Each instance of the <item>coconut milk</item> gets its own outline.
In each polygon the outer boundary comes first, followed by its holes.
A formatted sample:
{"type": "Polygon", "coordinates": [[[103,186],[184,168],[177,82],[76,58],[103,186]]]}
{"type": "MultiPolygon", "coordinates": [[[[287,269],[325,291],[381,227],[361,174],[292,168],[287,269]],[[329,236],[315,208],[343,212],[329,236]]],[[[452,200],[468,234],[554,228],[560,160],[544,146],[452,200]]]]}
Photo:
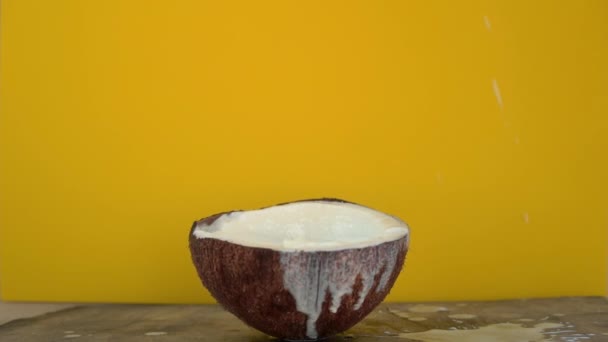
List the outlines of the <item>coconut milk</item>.
{"type": "Polygon", "coordinates": [[[306,334],[308,338],[318,338],[316,323],[320,315],[328,292],[331,297],[330,312],[337,313],[344,295],[356,295],[353,290],[357,277],[361,277],[362,287],[358,294],[358,299],[354,306],[354,310],[359,310],[373,286],[375,278],[382,270],[376,292],[383,290],[387,285],[396,263],[399,252],[399,248],[389,248],[382,259],[377,255],[378,250],[374,248],[333,253],[297,252],[281,252],[281,262],[284,286],[291,294],[295,300],[297,310],[307,315],[306,334]],[[356,253],[356,258],[352,258],[352,253],[356,253]]]}

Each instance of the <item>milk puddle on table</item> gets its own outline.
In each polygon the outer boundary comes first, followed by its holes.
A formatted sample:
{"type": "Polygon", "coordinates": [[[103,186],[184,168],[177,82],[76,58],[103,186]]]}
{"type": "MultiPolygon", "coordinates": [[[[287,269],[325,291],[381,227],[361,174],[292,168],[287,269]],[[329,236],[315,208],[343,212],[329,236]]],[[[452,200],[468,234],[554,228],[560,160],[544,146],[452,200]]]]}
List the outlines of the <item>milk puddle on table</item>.
{"type": "Polygon", "coordinates": [[[497,323],[475,329],[465,330],[446,330],[434,329],[422,332],[408,333],[400,333],[400,337],[416,341],[429,342],[530,342],[551,341],[546,330],[563,327],[563,325],[558,323],[540,323],[532,327],[525,327],[521,324],[505,323],[497,323]]]}

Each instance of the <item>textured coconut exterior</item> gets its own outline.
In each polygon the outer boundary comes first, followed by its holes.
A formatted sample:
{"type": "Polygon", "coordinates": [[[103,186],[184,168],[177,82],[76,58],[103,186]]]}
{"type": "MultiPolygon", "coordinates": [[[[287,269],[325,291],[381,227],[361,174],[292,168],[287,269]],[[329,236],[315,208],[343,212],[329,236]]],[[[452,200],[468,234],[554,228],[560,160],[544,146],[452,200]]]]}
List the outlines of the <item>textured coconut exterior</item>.
{"type": "Polygon", "coordinates": [[[289,252],[244,246],[212,238],[197,239],[192,233],[197,224],[210,224],[225,213],[221,213],[196,222],[190,234],[190,249],[197,272],[203,284],[220,304],[247,324],[267,334],[283,339],[311,339],[331,336],[344,331],[357,323],[372,311],[388,294],[403,266],[408,244],[407,236],[397,240],[363,248],[334,251],[302,252],[289,252]],[[351,281],[348,293],[340,293],[339,301],[334,299],[329,287],[323,289],[327,283],[317,281],[316,292],[311,283],[317,275],[303,276],[309,265],[316,265],[318,272],[330,275],[333,288],[345,285],[339,283],[351,281]],[[292,293],[300,285],[307,289],[311,304],[318,303],[317,317],[311,322],[309,315],[298,310],[297,302],[292,293]],[[373,272],[373,277],[366,280],[359,272],[362,268],[373,272]],[[305,280],[307,284],[297,284],[305,280]]]}

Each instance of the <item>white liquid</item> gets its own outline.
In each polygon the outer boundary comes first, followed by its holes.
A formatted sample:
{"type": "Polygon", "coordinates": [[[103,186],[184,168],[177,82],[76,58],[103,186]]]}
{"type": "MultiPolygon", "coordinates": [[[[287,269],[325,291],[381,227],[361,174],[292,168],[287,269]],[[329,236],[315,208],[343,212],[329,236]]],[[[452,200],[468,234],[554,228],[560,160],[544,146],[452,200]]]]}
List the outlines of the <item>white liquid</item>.
{"type": "Polygon", "coordinates": [[[425,317],[409,317],[408,320],[416,322],[426,321],[428,319],[425,317]]]}
{"type": "Polygon", "coordinates": [[[409,234],[408,226],[402,221],[390,215],[356,204],[325,201],[298,202],[256,210],[236,212],[223,215],[209,225],[202,223],[197,224],[193,233],[197,238],[214,238],[246,246],[265,248],[281,251],[328,251],[367,247],[398,239],[409,234]]]}
{"type": "Polygon", "coordinates": [[[399,251],[397,247],[387,251],[386,257],[381,260],[371,252],[376,250],[361,250],[354,253],[361,253],[362,258],[357,260],[363,262],[353,262],[346,253],[333,253],[285,252],[281,253],[281,264],[283,271],[283,280],[284,286],[292,295],[296,303],[296,309],[307,315],[306,330],[307,338],[318,338],[316,323],[321,313],[327,293],[331,295],[330,312],[335,313],[340,309],[342,297],[347,294],[354,295],[353,287],[359,274],[362,280],[362,288],[359,293],[359,297],[354,306],[355,311],[360,309],[373,285],[374,279],[379,272],[383,270],[376,292],[383,290],[387,285],[395,266],[399,251]]]}
{"type": "Polygon", "coordinates": [[[462,320],[466,320],[473,319],[477,318],[477,316],[472,314],[452,314],[448,316],[448,317],[452,319],[462,320]]]}
{"type": "Polygon", "coordinates": [[[431,313],[444,311],[448,311],[448,309],[444,307],[438,306],[424,305],[418,304],[420,305],[415,305],[407,309],[411,312],[420,313],[431,313]]]}
{"type": "Polygon", "coordinates": [[[544,323],[538,324],[534,327],[528,328],[518,324],[506,323],[501,323],[470,330],[443,330],[435,329],[427,331],[415,333],[401,333],[399,337],[426,342],[450,342],[454,341],[463,342],[533,342],[548,341],[543,334],[544,329],[549,329],[562,327],[562,325],[557,323],[544,323]]]}

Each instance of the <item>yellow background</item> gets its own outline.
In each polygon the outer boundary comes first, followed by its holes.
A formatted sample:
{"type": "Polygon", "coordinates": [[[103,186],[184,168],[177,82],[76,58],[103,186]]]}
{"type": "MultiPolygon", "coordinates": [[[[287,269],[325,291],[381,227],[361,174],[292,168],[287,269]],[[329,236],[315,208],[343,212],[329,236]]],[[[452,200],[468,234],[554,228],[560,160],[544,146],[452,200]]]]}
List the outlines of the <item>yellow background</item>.
{"type": "Polygon", "coordinates": [[[253,208],[291,200],[324,196],[339,197],[399,215],[412,226],[412,247],[406,266],[388,299],[392,300],[483,299],[540,296],[606,294],[608,225],[608,71],[608,3],[604,1],[238,1],[3,0],[2,5],[2,91],[0,123],[0,260],[2,298],[10,300],[143,302],[208,302],[212,300],[197,279],[186,244],[191,221],[226,209],[253,208]]]}

